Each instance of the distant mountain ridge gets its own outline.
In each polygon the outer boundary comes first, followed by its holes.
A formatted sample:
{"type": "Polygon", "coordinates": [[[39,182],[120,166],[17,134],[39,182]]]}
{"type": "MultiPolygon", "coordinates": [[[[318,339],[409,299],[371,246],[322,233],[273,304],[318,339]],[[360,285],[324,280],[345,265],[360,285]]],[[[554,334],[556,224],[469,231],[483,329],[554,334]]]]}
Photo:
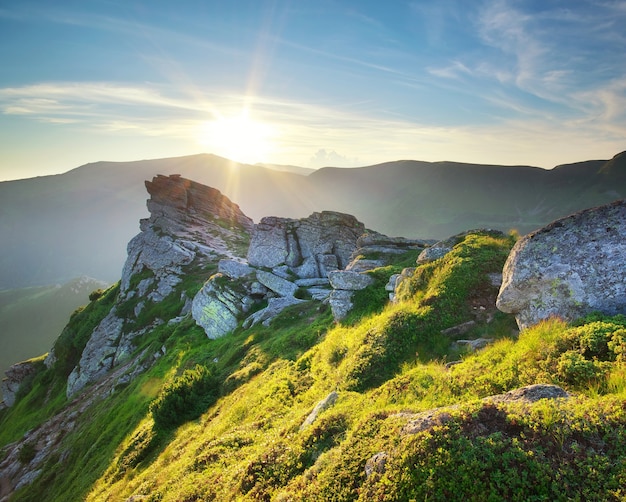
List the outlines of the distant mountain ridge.
{"type": "Polygon", "coordinates": [[[131,162],[96,162],[79,167],[64,174],[0,183],[0,289],[4,289],[63,282],[81,274],[112,282],[118,277],[124,260],[126,244],[137,231],[137,221],[146,215],[144,181],[158,174],[178,174],[216,188],[236,203],[256,221],[267,215],[300,218],[319,210],[333,210],[353,214],[369,228],[375,228],[389,235],[402,235],[419,238],[443,238],[468,228],[485,227],[506,230],[515,228],[523,234],[572,212],[626,197],[626,153],[622,152],[609,160],[593,160],[558,166],[551,170],[527,166],[505,166],[404,160],[359,168],[324,168],[305,176],[291,167],[286,171],[279,171],[266,166],[241,164],[209,154],[131,162]]]}

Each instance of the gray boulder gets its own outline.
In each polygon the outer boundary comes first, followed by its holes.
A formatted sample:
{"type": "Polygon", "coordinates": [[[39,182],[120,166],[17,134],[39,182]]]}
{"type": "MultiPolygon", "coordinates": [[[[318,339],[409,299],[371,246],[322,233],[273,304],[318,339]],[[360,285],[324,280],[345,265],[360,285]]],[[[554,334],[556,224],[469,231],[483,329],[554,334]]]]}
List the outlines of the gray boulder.
{"type": "Polygon", "coordinates": [[[218,272],[232,279],[237,279],[251,275],[254,273],[254,269],[247,264],[242,262],[230,259],[223,259],[218,262],[218,272]]]}
{"type": "Polygon", "coordinates": [[[277,294],[283,297],[293,297],[298,287],[296,284],[272,273],[258,270],[256,274],[258,282],[277,294]]]}
{"type": "Polygon", "coordinates": [[[293,305],[305,302],[293,297],[282,297],[280,298],[270,298],[267,307],[253,314],[246,319],[243,324],[243,328],[248,328],[259,323],[268,327],[272,320],[286,308],[293,305]]]}
{"type": "Polygon", "coordinates": [[[352,271],[341,271],[339,270],[328,273],[328,278],[332,287],[335,289],[355,291],[364,289],[373,283],[373,279],[368,275],[352,271]]]}
{"type": "Polygon", "coordinates": [[[364,225],[350,215],[329,211],[324,211],[299,220],[289,218],[269,217],[264,218],[255,226],[248,252],[247,259],[250,265],[254,267],[274,269],[283,265],[300,278],[325,277],[328,271],[346,267],[355,248],[357,240],[364,230],[364,225]]]}
{"type": "Polygon", "coordinates": [[[73,369],[68,378],[66,393],[69,398],[88,384],[101,378],[112,369],[122,334],[123,319],[118,318],[115,306],[93,331],[83,351],[78,365],[73,369]]]}
{"type": "MultiPolygon", "coordinates": [[[[286,218],[272,217],[264,217],[255,227],[248,252],[247,261],[251,266],[273,268],[285,262],[290,251],[289,247],[290,242],[287,238],[288,226],[294,221],[286,218]]],[[[293,254],[297,250],[292,250],[293,254]]]]}
{"type": "Polygon", "coordinates": [[[353,307],[352,298],[354,293],[353,291],[336,289],[331,292],[328,299],[334,319],[337,321],[343,320],[353,307]]]}
{"type": "Polygon", "coordinates": [[[232,331],[237,327],[238,321],[242,314],[248,311],[254,301],[245,293],[235,288],[233,282],[229,281],[227,277],[218,273],[211,277],[203,286],[193,299],[191,310],[192,316],[198,325],[203,328],[208,338],[213,339],[219,338],[232,331]]]}
{"type": "Polygon", "coordinates": [[[596,310],[611,315],[626,312],[626,280],[624,274],[626,259],[626,201],[618,201],[598,208],[589,209],[558,220],[547,226],[520,239],[513,248],[504,266],[503,279],[496,305],[502,311],[515,314],[520,329],[526,328],[542,320],[556,316],[570,321],[596,310]]]}
{"type": "Polygon", "coordinates": [[[300,431],[311,425],[315,422],[320,413],[332,407],[336,402],[339,397],[337,391],[333,391],[328,395],[324,399],[317,403],[315,407],[307,417],[300,427],[300,431]]]}

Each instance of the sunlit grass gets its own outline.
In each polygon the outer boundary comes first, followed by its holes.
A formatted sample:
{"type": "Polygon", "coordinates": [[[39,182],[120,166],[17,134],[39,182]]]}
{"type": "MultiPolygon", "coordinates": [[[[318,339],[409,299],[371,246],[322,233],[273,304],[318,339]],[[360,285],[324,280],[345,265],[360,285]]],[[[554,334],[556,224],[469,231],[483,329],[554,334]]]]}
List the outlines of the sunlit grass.
{"type": "MultiPolygon", "coordinates": [[[[419,268],[397,305],[379,305],[362,317],[345,324],[334,324],[328,310],[311,301],[287,310],[268,327],[242,328],[219,340],[208,340],[191,319],[155,330],[140,346],[166,346],[166,353],[147,372],[91,410],[64,444],[73,457],[67,467],[46,466],[46,500],[62,500],[69,493],[95,501],[126,500],[135,495],[153,501],[206,500],[443,500],[461,494],[468,499],[514,500],[517,493],[551,500],[581,492],[588,501],[606,495],[618,500],[625,482],[626,431],[626,371],[621,357],[623,319],[591,317],[572,327],[555,318],[512,336],[510,317],[494,318],[491,324],[479,323],[476,334],[497,340],[477,353],[461,353],[439,331],[464,320],[471,314],[468,298],[485,285],[485,274],[501,267],[512,241],[481,234],[461,241],[449,257],[419,268]],[[199,417],[165,431],[155,427],[148,408],[163,388],[197,365],[214,368],[219,396],[199,417]],[[572,399],[495,407],[480,399],[535,383],[556,383],[575,395],[572,399]],[[401,431],[413,414],[442,407],[446,417],[436,427],[408,436],[401,431]],[[320,413],[310,426],[301,427],[316,405],[334,391],[339,395],[334,405],[320,413]],[[384,452],[387,457],[385,470],[366,477],[365,466],[374,455],[384,452]],[[83,477],[76,466],[88,466],[91,475],[83,477]]],[[[43,499],[41,484],[23,491],[23,500],[43,499]]],[[[35,405],[25,397],[21,414],[35,405]]]]}

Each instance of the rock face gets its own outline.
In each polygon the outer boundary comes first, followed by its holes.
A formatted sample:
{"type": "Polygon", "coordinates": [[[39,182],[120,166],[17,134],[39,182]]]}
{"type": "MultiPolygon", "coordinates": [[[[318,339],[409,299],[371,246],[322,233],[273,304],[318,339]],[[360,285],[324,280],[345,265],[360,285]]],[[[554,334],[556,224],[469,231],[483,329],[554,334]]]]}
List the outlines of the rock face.
{"type": "MultiPolygon", "coordinates": [[[[151,303],[158,303],[176,292],[188,268],[202,269],[215,266],[220,259],[240,258],[246,251],[254,224],[236,205],[216,190],[176,175],[156,177],[145,183],[151,198],[146,202],[151,216],[140,221],[141,232],[128,243],[128,258],[123,268],[118,303],[94,330],[83,351],[79,362],[68,378],[67,395],[71,396],[88,384],[100,379],[108,372],[128,359],[133,351],[135,338],[144,334],[146,330],[166,321],[157,319],[150,326],[137,330],[126,326],[151,303]],[[131,313],[125,307],[134,304],[131,313]]],[[[222,317],[216,315],[214,323],[230,326],[226,311],[221,309],[222,317]]],[[[180,298],[188,304],[192,299],[180,298]]],[[[237,266],[226,267],[234,270],[237,266]]]]}
{"type": "Polygon", "coordinates": [[[504,268],[502,284],[496,305],[502,311],[515,314],[519,327],[523,329],[555,315],[570,321],[594,311],[599,311],[608,314],[626,313],[626,280],[624,274],[626,259],[626,201],[619,201],[608,205],[583,211],[557,221],[519,240],[511,251],[504,268]]]}
{"type": "Polygon", "coordinates": [[[22,384],[28,377],[36,372],[37,365],[30,361],[25,361],[13,365],[5,372],[6,378],[3,379],[0,386],[2,393],[4,405],[11,407],[15,403],[16,395],[22,384]]]}
{"type": "MultiPolygon", "coordinates": [[[[354,292],[369,286],[373,281],[365,272],[388,263],[390,257],[412,250],[423,249],[428,243],[424,241],[388,237],[374,232],[365,232],[365,226],[351,215],[328,211],[313,214],[303,219],[266,217],[256,226],[237,206],[215,189],[174,175],[156,177],[145,184],[151,198],[146,202],[151,216],[140,221],[141,232],[128,244],[128,258],[123,268],[119,295],[113,308],[94,330],[68,380],[67,395],[71,396],[89,384],[99,380],[132,357],[137,338],[171,319],[158,317],[158,304],[184,304],[178,318],[189,313],[209,338],[218,338],[234,330],[242,321],[245,328],[261,323],[267,325],[286,308],[299,303],[305,298],[329,303],[336,320],[342,320],[351,309],[354,292]],[[194,298],[187,298],[185,283],[186,274],[193,270],[196,276],[206,270],[206,281],[194,298]],[[252,306],[264,301],[268,306],[249,315],[252,306]]],[[[134,375],[149,363],[139,363],[128,371],[134,375]]],[[[143,359],[150,361],[149,353],[143,359]]]]}
{"type": "Polygon", "coordinates": [[[172,176],[158,176],[145,184],[151,198],[146,202],[151,216],[140,221],[141,232],[128,244],[128,256],[122,272],[121,289],[122,294],[128,293],[132,276],[149,270],[155,277],[150,281],[156,285],[151,297],[156,300],[161,300],[169,294],[180,280],[182,267],[191,263],[216,261],[220,258],[241,256],[246,250],[254,224],[238,207],[217,190],[172,174],[172,176]]]}
{"type": "Polygon", "coordinates": [[[257,267],[273,268],[283,265],[300,278],[326,277],[329,270],[343,269],[348,265],[352,253],[356,248],[357,239],[364,233],[364,225],[351,215],[328,211],[324,211],[299,220],[273,217],[263,218],[254,231],[247,257],[250,265],[257,267]]]}

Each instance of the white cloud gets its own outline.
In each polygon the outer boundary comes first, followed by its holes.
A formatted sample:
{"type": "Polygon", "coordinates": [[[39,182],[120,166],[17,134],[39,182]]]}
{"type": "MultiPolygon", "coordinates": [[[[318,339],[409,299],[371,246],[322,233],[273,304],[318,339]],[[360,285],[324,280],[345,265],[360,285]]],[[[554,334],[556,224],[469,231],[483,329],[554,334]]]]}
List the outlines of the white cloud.
{"type": "Polygon", "coordinates": [[[360,164],[359,160],[355,158],[352,159],[340,154],[333,150],[319,149],[309,161],[307,167],[317,168],[328,167],[354,167],[360,164]]]}

